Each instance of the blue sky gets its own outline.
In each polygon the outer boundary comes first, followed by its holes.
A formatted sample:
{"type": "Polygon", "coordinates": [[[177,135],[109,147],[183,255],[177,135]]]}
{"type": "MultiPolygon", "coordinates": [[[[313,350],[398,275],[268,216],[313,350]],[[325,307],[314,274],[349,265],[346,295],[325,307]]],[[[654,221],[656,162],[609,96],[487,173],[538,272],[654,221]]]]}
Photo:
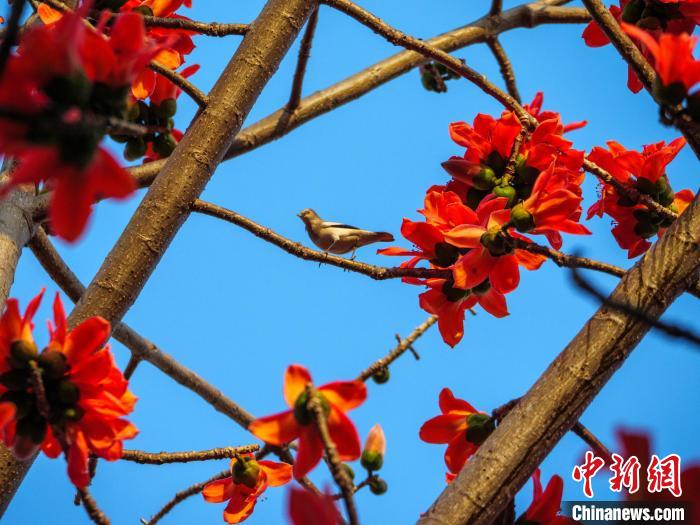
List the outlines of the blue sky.
{"type": "MultiPolygon", "coordinates": [[[[406,335],[428,316],[417,305],[418,288],[397,282],[375,282],[363,276],[299,260],[229,224],[195,215],[188,220],[125,320],[166,351],[216,385],[253,414],[264,415],[282,410],[281,380],[288,363],[304,363],[319,383],[352,377],[393,347],[395,333],[406,335]]],[[[499,114],[500,108],[466,81],[450,82],[448,94],[426,93],[414,71],[346,106],[301,127],[287,137],[220,166],[205,193],[206,199],[237,211],[292,239],[308,243],[297,211],[310,206],[325,218],[397,234],[403,217],[415,218],[427,187],[447,180],[439,162],[463,151],[449,140],[446,127],[454,120],[471,121],[478,112],[499,114]]],[[[596,304],[573,288],[568,274],[548,262],[537,272],[524,272],[519,289],[508,297],[511,316],[498,320],[483,312],[468,318],[463,342],[451,350],[433,330],[415,344],[423,359],[403,358],[392,368],[392,380],[386,385],[369,384],[369,400],[352,415],[363,438],[375,422],[383,424],[389,449],[382,474],[390,488],[381,498],[364,491],[356,495],[363,524],[413,523],[444,488],[443,447],[422,443],[417,435],[420,424],[437,413],[437,394],[445,385],[486,412],[525,392],[595,310],[596,304]]],[[[570,136],[580,150],[614,139],[631,148],[678,135],[659,124],[656,109],[645,94],[633,95],[625,88],[626,68],[611,48],[588,49],[580,37],[582,26],[547,26],[507,33],[501,38],[516,70],[520,90],[526,100],[544,90],[546,108],[561,111],[565,122],[587,119],[590,125],[570,136]]],[[[700,399],[696,376],[700,358],[697,350],[655,334],[647,337],[584,414],[582,421],[612,448],[615,427],[622,426],[652,430],[659,454],[679,453],[685,461],[700,459],[698,418],[691,417],[700,399]]],[[[192,450],[255,442],[248,433],[146,363],[135,374],[131,388],[140,399],[132,419],[142,432],[128,447],[152,451],[192,450]]],[[[115,524],[133,523],[156,512],[176,492],[224,469],[225,461],[185,465],[155,466],[101,462],[92,492],[115,524]]],[[[304,93],[323,88],[397,51],[364,27],[327,8],[322,8],[304,93]]],[[[81,509],[75,507],[63,461],[38,459],[2,521],[10,525],[89,522],[81,509]]],[[[400,29],[425,38],[464,24],[488,10],[487,2],[364,0],[360,3],[400,29]]],[[[125,203],[100,203],[87,236],[75,246],[59,245],[60,250],[83,281],[90,281],[137,205],[141,194],[125,203]]],[[[200,38],[189,62],[204,66],[191,80],[208,91],[241,38],[200,38]]],[[[564,249],[621,265],[631,264],[612,238],[607,219],[588,222],[593,237],[565,239],[564,249]]],[[[545,480],[557,472],[565,478],[565,499],[581,499],[581,489],[570,480],[571,469],[585,449],[575,436],[566,436],[542,465],[545,480]]],[[[220,2],[197,0],[188,15],[199,20],[250,22],[264,2],[220,2]]],[[[296,59],[296,44],[250,114],[249,124],[285,104],[296,59]]],[[[56,289],[28,251],[23,255],[12,294],[25,303],[44,285],[52,294],[56,289]]],[[[207,504],[197,496],[177,507],[162,523],[218,523],[224,506],[207,504]]],[[[285,490],[268,490],[248,524],[283,523],[285,490]]],[[[668,170],[674,189],[697,188],[697,161],[686,148],[668,170]]],[[[497,65],[482,44],[454,53],[500,84],[497,65]]],[[[682,297],[671,308],[665,318],[690,325],[700,312],[696,298],[682,297]]],[[[366,248],[358,252],[358,260],[387,265],[394,263],[366,248]]],[[[184,127],[193,113],[192,104],[182,103],[178,122],[184,127]]],[[[585,182],[586,207],[595,201],[595,183],[585,182]]],[[[517,499],[519,513],[529,504],[530,485],[517,499]]],[[[612,290],[615,278],[592,275],[600,286],[612,290]]],[[[322,486],[331,481],[321,467],[311,477],[322,486]]],[[[603,478],[596,486],[601,499],[611,499],[603,478]]],[[[118,362],[125,364],[129,353],[115,343],[118,362]]],[[[39,328],[49,315],[48,300],[37,317],[39,328]]]]}

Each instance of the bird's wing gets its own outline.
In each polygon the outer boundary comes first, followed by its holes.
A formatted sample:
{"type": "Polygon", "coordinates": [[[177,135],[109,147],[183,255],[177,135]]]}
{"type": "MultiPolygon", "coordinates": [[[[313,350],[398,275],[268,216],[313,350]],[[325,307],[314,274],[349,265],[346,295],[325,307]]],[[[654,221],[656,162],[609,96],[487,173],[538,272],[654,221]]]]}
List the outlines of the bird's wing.
{"type": "Polygon", "coordinates": [[[321,223],[321,229],[332,228],[338,229],[355,230],[361,230],[361,229],[354,226],[340,223],[325,221],[321,223]]]}

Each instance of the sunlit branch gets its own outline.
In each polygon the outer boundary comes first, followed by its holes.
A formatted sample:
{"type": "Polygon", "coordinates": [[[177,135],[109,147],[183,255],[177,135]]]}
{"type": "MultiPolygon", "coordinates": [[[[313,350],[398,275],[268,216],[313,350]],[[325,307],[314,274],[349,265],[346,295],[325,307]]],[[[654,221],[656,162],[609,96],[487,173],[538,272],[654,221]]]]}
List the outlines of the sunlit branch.
{"type": "Polygon", "coordinates": [[[160,465],[174,463],[181,463],[225,459],[229,459],[241,454],[247,454],[255,452],[260,449],[259,445],[255,444],[245,446],[217,448],[208,450],[183,452],[168,452],[152,453],[136,450],[123,450],[122,455],[120,459],[141,464],[160,465]]]}
{"type": "Polygon", "coordinates": [[[317,7],[309,17],[305,32],[302,38],[299,50],[297,64],[293,80],[290,97],[286,107],[289,112],[293,112],[299,105],[301,99],[303,84],[308,62],[310,57],[312,44],[318,20],[319,10],[317,7]]]}
{"type": "MultiPolygon", "coordinates": [[[[497,61],[498,62],[501,74],[507,87],[508,93],[517,101],[521,104],[521,98],[517,86],[514,70],[511,62],[499,40],[495,37],[485,39],[486,43],[497,61]]],[[[494,3],[498,2],[500,0],[496,0],[494,3]]]]}
{"type": "Polygon", "coordinates": [[[190,97],[201,108],[207,107],[208,102],[208,96],[187,79],[175,71],[165,66],[154,60],[149,63],[149,68],[171,81],[190,97]]]}

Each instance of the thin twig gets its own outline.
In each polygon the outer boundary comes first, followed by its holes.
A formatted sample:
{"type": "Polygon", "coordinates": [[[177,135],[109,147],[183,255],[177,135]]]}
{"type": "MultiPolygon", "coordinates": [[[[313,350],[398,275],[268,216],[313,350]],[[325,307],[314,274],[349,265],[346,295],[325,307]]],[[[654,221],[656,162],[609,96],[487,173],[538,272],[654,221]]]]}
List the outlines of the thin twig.
{"type": "Polygon", "coordinates": [[[142,525],[154,525],[167,514],[177,505],[191,496],[201,493],[205,486],[212,482],[223,479],[231,475],[231,471],[227,469],[221,472],[205,481],[197,483],[175,494],[175,496],[169,501],[154,515],[148,520],[142,518],[141,521],[142,525]]]}
{"type": "MultiPolygon", "coordinates": [[[[362,481],[358,484],[353,486],[353,494],[357,493],[360,490],[366,486],[368,486],[374,477],[373,475],[369,475],[362,481]]],[[[338,500],[343,499],[344,496],[342,492],[333,495],[333,499],[338,500]]]]}
{"type": "Polygon", "coordinates": [[[99,507],[87,488],[78,489],[78,491],[83,507],[91,520],[98,525],[110,525],[110,521],[104,512],[99,507]]]}
{"type": "Polygon", "coordinates": [[[584,170],[594,175],[605,184],[612,186],[619,194],[627,197],[633,202],[643,204],[651,211],[653,211],[665,219],[674,220],[678,219],[678,214],[660,204],[654,200],[648,195],[640,192],[635,188],[627,185],[613,177],[610,173],[598,165],[588,159],[584,159],[583,166],[584,170]]]}
{"type": "MultiPolygon", "coordinates": [[[[508,90],[508,93],[521,104],[522,101],[517,87],[515,75],[511,62],[499,40],[495,37],[486,38],[486,43],[499,64],[500,71],[508,90]]],[[[494,4],[499,1],[500,0],[494,0],[494,4]]]]}
{"type": "Polygon", "coordinates": [[[187,79],[175,71],[165,66],[154,60],[149,63],[149,68],[172,82],[196,102],[200,108],[205,108],[208,104],[209,100],[207,95],[203,92],[187,79]]]}
{"type": "Polygon", "coordinates": [[[427,318],[424,322],[411,332],[411,334],[404,339],[399,341],[396,347],[391,350],[386,356],[376,361],[358,375],[357,380],[366,381],[372,377],[375,373],[388,366],[392,363],[407,351],[411,349],[414,342],[422,336],[437,320],[437,316],[432,316],[427,318]]]}
{"type": "Polygon", "coordinates": [[[494,98],[517,115],[522,124],[532,128],[536,127],[536,120],[511,96],[503,91],[491,82],[482,74],[474,70],[461,61],[438,48],[424,41],[417,39],[402,32],[385,23],[379,18],[348,0],[323,0],[326,4],[346,14],[383,37],[393,44],[412,50],[441,63],[453,71],[459,74],[473,83],[486,93],[494,98]]]}
{"type": "Polygon", "coordinates": [[[654,319],[638,309],[628,304],[611,300],[581,275],[576,268],[572,268],[572,277],[575,284],[584,291],[591,295],[601,302],[603,306],[620,311],[662,332],[671,337],[684,340],[696,346],[700,347],[700,335],[687,328],[674,324],[667,323],[658,319],[654,319]]]}
{"type": "Polygon", "coordinates": [[[123,450],[122,455],[120,459],[141,464],[160,465],[174,463],[182,463],[224,459],[236,457],[237,455],[253,453],[260,449],[259,444],[246,445],[248,446],[215,448],[201,451],[179,452],[167,452],[153,453],[136,450],[123,450]]]}
{"type": "Polygon", "coordinates": [[[310,16],[308,20],[305,32],[302,38],[299,50],[297,64],[293,80],[290,97],[286,107],[291,114],[298,106],[300,102],[302,94],[303,83],[306,70],[311,51],[312,44],[318,20],[319,10],[317,7],[310,16]]]}
{"type": "Polygon", "coordinates": [[[491,9],[490,7],[489,15],[494,16],[495,16],[499,15],[502,11],[503,4],[502,0],[492,0],[491,9]]]}
{"type": "Polygon", "coordinates": [[[334,480],[340,489],[343,497],[350,525],[358,525],[359,521],[353,497],[354,491],[354,485],[338,454],[336,447],[330,435],[324,410],[319,398],[318,394],[311,385],[307,385],[308,402],[307,407],[313,414],[320,438],[325,450],[326,460],[334,480]]]}
{"type": "Polygon", "coordinates": [[[124,370],[123,375],[125,379],[130,380],[136,370],[136,369],[142,360],[142,358],[132,353],[128,362],[124,370]]]}
{"type": "Polygon", "coordinates": [[[215,22],[209,23],[182,18],[146,16],[142,16],[145,26],[150,27],[158,27],[170,29],[178,29],[195,32],[201,35],[216,37],[222,37],[232,35],[246,35],[249,26],[247,24],[233,23],[221,23],[215,22]]]}

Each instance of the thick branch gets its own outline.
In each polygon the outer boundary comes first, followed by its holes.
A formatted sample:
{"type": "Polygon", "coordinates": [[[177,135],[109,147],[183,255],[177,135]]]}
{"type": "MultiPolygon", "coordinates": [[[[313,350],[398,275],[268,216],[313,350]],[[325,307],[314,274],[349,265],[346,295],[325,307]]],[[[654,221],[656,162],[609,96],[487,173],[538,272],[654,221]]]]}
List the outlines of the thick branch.
{"type": "MultiPolygon", "coordinates": [[[[571,429],[583,412],[648,331],[650,326],[634,316],[602,306],[508,415],[418,523],[422,525],[489,525],[564,434],[571,429]]],[[[612,301],[628,304],[652,319],[657,319],[684,289],[697,282],[700,271],[700,199],[696,199],[641,260],[626,273],[610,297],[612,301]]]]}

